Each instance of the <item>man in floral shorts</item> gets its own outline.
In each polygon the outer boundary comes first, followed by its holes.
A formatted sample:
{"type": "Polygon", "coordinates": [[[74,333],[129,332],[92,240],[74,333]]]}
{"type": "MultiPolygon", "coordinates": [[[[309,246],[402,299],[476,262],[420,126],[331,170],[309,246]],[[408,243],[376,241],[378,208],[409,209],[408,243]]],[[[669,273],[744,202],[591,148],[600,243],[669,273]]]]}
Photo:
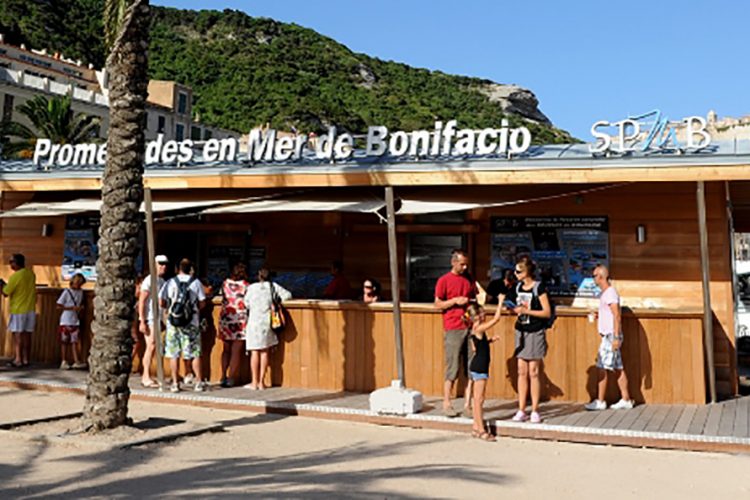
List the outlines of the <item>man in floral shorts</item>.
{"type": "Polygon", "coordinates": [[[601,339],[596,362],[598,375],[597,392],[597,398],[584,406],[588,410],[598,411],[607,409],[607,404],[604,399],[607,385],[608,374],[613,373],[616,377],[618,386],[621,392],[621,399],[610,407],[614,409],[631,409],[635,406],[628,389],[628,381],[623,364],[621,350],[622,343],[624,339],[619,295],[609,280],[609,272],[606,266],[600,265],[593,270],[593,279],[601,291],[598,315],[598,328],[601,339]]]}
{"type": "Polygon", "coordinates": [[[170,368],[173,381],[170,392],[180,392],[178,377],[178,361],[181,354],[185,361],[192,360],[192,366],[196,377],[195,390],[199,392],[205,391],[206,386],[203,380],[201,362],[201,338],[199,324],[199,309],[204,307],[206,298],[201,282],[191,276],[192,262],[188,259],[182,259],[179,264],[179,271],[178,275],[166,282],[162,287],[159,294],[161,305],[168,313],[165,346],[165,357],[170,359],[170,368]],[[179,302],[180,290],[186,288],[187,296],[185,303],[187,307],[186,324],[180,326],[174,325],[173,316],[175,305],[179,302]]]}

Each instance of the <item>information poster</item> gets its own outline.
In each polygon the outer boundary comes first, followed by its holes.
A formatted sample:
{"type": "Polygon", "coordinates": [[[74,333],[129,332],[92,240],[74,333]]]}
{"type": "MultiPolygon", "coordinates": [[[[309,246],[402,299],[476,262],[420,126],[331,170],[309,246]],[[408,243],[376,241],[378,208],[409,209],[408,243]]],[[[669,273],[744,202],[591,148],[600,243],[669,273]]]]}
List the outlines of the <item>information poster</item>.
{"type": "Polygon", "coordinates": [[[592,272],[598,263],[609,266],[608,228],[608,218],[604,216],[592,217],[560,216],[558,217],[495,217],[491,219],[491,279],[501,278],[504,269],[513,269],[517,258],[522,255],[529,255],[537,264],[538,277],[546,283],[551,295],[566,297],[596,297],[600,289],[593,283],[592,272]]]}
{"type": "MultiPolygon", "coordinates": [[[[214,290],[221,290],[221,286],[224,280],[229,277],[231,271],[231,267],[236,263],[244,261],[244,254],[243,247],[227,246],[212,246],[208,248],[207,266],[206,273],[208,282],[213,286],[214,290]]],[[[252,282],[252,275],[250,277],[252,282]]]]}
{"type": "Polygon", "coordinates": [[[98,255],[98,231],[100,223],[100,215],[76,215],[67,216],[64,238],[64,245],[62,269],[62,280],[69,280],[77,273],[81,274],[89,281],[96,281],[96,262],[98,255]]]}

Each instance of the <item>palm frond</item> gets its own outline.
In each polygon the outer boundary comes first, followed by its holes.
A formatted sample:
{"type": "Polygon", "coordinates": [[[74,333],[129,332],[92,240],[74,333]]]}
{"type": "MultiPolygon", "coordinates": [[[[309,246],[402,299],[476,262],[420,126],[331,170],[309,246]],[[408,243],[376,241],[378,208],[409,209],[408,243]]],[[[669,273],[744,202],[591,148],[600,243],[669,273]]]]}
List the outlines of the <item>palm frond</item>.
{"type": "Polygon", "coordinates": [[[132,3],[132,0],[106,0],[104,7],[104,19],[105,41],[107,48],[111,49],[120,31],[127,7],[132,3]]]}

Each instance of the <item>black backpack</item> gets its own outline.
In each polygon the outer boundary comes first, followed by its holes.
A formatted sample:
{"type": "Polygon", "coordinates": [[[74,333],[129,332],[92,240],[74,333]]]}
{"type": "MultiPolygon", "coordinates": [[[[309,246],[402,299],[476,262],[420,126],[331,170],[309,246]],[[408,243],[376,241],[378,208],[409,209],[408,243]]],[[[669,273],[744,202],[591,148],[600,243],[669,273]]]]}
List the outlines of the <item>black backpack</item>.
{"type": "Polygon", "coordinates": [[[184,282],[175,277],[173,279],[177,287],[177,295],[174,300],[170,305],[168,312],[168,321],[172,326],[179,327],[184,327],[190,324],[194,314],[194,305],[190,298],[190,287],[196,278],[190,278],[190,280],[184,282]]]}
{"type": "MultiPolygon", "coordinates": [[[[548,292],[547,294],[550,307],[550,318],[538,318],[544,322],[544,329],[551,329],[553,326],[556,319],[556,315],[555,304],[551,299],[548,292]]],[[[539,295],[538,290],[540,283],[539,281],[535,281],[532,290],[532,295],[538,299],[539,295]]],[[[522,282],[518,282],[516,289],[516,294],[520,293],[522,286],[522,282]]]]}

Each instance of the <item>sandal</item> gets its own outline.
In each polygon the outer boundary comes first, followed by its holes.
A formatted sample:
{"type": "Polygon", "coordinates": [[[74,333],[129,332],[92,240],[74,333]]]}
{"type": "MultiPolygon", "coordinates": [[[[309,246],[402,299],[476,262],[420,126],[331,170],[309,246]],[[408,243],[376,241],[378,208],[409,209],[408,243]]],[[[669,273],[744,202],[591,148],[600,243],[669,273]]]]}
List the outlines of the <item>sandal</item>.
{"type": "Polygon", "coordinates": [[[496,440],[495,436],[485,431],[482,431],[472,430],[471,436],[474,438],[480,439],[489,442],[495,442],[496,440]]]}
{"type": "Polygon", "coordinates": [[[21,368],[25,366],[21,363],[16,363],[15,361],[11,361],[6,364],[6,366],[9,368],[21,368]]]}
{"type": "Polygon", "coordinates": [[[160,385],[152,380],[150,380],[146,382],[142,381],[141,382],[142,387],[147,388],[158,388],[159,386],[160,385]]]}

